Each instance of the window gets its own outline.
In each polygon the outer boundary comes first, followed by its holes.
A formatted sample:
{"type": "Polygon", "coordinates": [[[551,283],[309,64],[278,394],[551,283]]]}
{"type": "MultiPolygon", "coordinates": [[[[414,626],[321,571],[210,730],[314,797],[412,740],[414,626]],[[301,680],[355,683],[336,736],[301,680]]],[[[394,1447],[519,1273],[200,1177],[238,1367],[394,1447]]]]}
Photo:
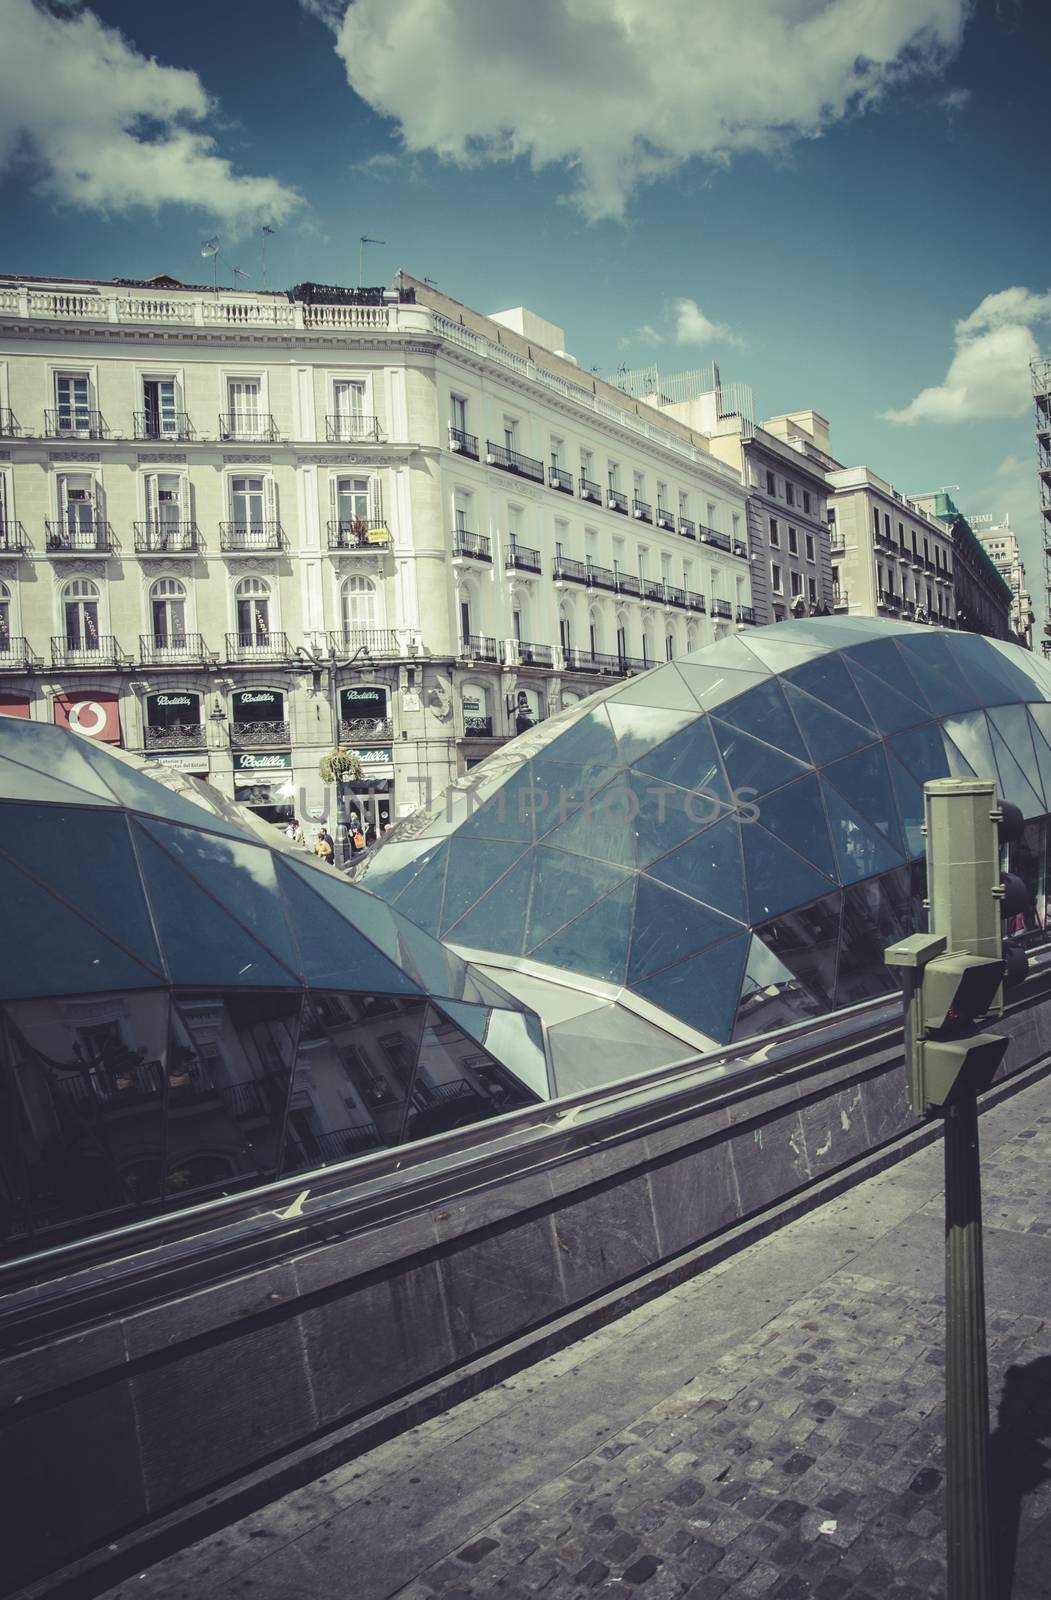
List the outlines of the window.
{"type": "Polygon", "coordinates": [[[470,600],[468,596],[462,595],[459,603],[461,639],[461,644],[466,645],[472,634],[470,600]]]}
{"type": "Polygon", "coordinates": [[[62,594],[66,647],[71,650],[96,651],[100,650],[99,615],[99,592],[96,584],[90,580],[78,579],[65,584],[62,594]]]}
{"type": "Polygon", "coordinates": [[[811,604],[816,604],[817,600],[817,589],[815,577],[809,576],[807,580],[808,597],[811,604]]]}
{"type": "Polygon", "coordinates": [[[773,497],[776,493],[776,480],[774,472],[766,471],[766,485],[767,493],[773,497]]]}
{"type": "Polygon", "coordinates": [[[740,515],[737,513],[732,513],[732,533],[735,540],[740,540],[740,515]]]}
{"type": "Polygon", "coordinates": [[[235,590],[237,625],[239,644],[243,647],[270,645],[269,585],[260,578],[248,577],[239,581],[235,590]]]}
{"type": "Polygon", "coordinates": [[[563,447],[564,441],[559,437],[552,435],[550,441],[550,464],[552,469],[557,472],[561,470],[561,454],[563,447]]]}
{"type": "Polygon", "coordinates": [[[880,533],[880,516],[878,508],[874,507],[872,511],[874,533],[878,539],[880,533]]]}
{"type": "Polygon", "coordinates": [[[798,555],[798,543],[797,530],[792,526],[788,526],[788,549],[790,554],[798,555]]]}
{"type": "Polygon", "coordinates": [[[783,584],[782,569],[780,565],[773,563],[771,565],[771,586],[774,593],[779,594],[783,594],[783,584]]]}
{"type": "Polygon", "coordinates": [[[648,550],[644,547],[640,547],[637,554],[638,570],[638,575],[641,581],[645,581],[648,575],[648,550]]]}
{"type": "Polygon", "coordinates": [[[516,607],[512,614],[512,624],[513,636],[516,641],[521,642],[522,638],[522,618],[520,609],[516,607]]]}
{"type": "Polygon", "coordinates": [[[341,620],[344,631],[350,633],[356,630],[370,630],[376,628],[380,620],[378,613],[379,597],[375,580],[369,577],[354,576],[346,578],[341,587],[341,620]]]}
{"type": "Polygon", "coordinates": [[[776,518],[769,518],[769,537],[770,545],[775,548],[779,548],[780,542],[779,524],[776,518]]]}
{"type": "Polygon", "coordinates": [[[680,491],[678,497],[678,513],[680,517],[687,520],[689,519],[689,497],[688,492],[680,491]]]}
{"type": "Polygon", "coordinates": [[[238,532],[261,528],[265,519],[264,506],[264,480],[260,477],[235,477],[231,478],[231,519],[238,532]]]}
{"type": "Polygon", "coordinates": [[[803,490],[802,493],[802,500],[804,512],[809,513],[811,509],[811,497],[809,491],[803,490]]]}
{"type": "Polygon", "coordinates": [[[145,495],[148,527],[153,531],[164,533],[178,530],[182,517],[182,477],[176,473],[151,473],[145,477],[145,495]]]}
{"type": "Polygon", "coordinates": [[[645,500],[646,496],[645,491],[645,479],[643,474],[639,472],[633,472],[633,497],[637,500],[645,500]]]}
{"type": "Polygon", "coordinates": [[[656,487],[656,503],[658,511],[666,511],[668,508],[668,487],[666,483],[658,481],[656,487]]]}
{"type": "Polygon", "coordinates": [[[237,379],[229,381],[227,387],[230,430],[234,436],[250,437],[259,431],[260,415],[261,387],[258,379],[237,379]]]}
{"type": "Polygon", "coordinates": [[[580,451],[580,468],[582,477],[592,481],[593,478],[593,455],[592,451],[582,448],[580,451]]]}
{"type": "Polygon", "coordinates": [[[150,593],[151,624],[154,644],[161,647],[185,645],[186,633],[186,591],[182,582],[173,578],[164,578],[153,584],[150,593]]]}
{"type": "Polygon", "coordinates": [[[626,622],[623,615],[618,614],[616,628],[616,643],[618,656],[624,659],[627,655],[627,633],[626,622]]]}
{"type": "Polygon", "coordinates": [[[59,475],[58,484],[62,531],[64,538],[74,543],[92,541],[95,535],[96,506],[95,501],[96,484],[94,478],[86,473],[70,473],[59,475]]]}
{"type": "Polygon", "coordinates": [[[57,374],[55,378],[57,432],[64,434],[90,435],[91,429],[90,386],[87,374],[57,374]]]}
{"type": "Polygon", "coordinates": [[[795,505],[795,487],[793,483],[786,480],[785,487],[785,495],[787,503],[790,505],[795,505]]]}
{"type": "Polygon", "coordinates": [[[143,383],[143,434],[145,438],[152,439],[179,436],[179,428],[175,378],[145,379],[143,383]]]}
{"type": "Polygon", "coordinates": [[[597,613],[593,610],[589,612],[588,624],[589,628],[589,642],[590,652],[593,658],[601,649],[601,629],[600,620],[597,613]]]}
{"type": "Polygon", "coordinates": [[[800,595],[802,587],[801,575],[793,569],[790,573],[791,593],[794,598],[800,595]]]}
{"type": "Polygon", "coordinates": [[[717,509],[715,503],[706,502],[706,526],[713,531],[717,531],[717,509]]]}
{"type": "Polygon", "coordinates": [[[9,587],[4,583],[0,582],[0,654],[5,655],[11,653],[11,593],[9,587]]]}
{"type": "Polygon", "coordinates": [[[559,610],[559,638],[562,649],[568,652],[572,647],[571,621],[568,613],[564,607],[559,610]]]}
{"type": "Polygon", "coordinates": [[[455,489],[453,495],[454,529],[459,532],[472,531],[470,509],[472,499],[470,492],[462,489],[455,489]]]}
{"type": "Polygon", "coordinates": [[[363,420],[365,393],[365,385],[363,381],[340,379],[333,382],[333,422],[332,437],[345,440],[359,438],[366,429],[363,420]]]}
{"type": "Polygon", "coordinates": [[[884,528],[885,534],[888,539],[891,537],[891,519],[889,513],[884,513],[884,528]]]}
{"type": "Polygon", "coordinates": [[[356,523],[367,523],[370,515],[370,486],[367,478],[340,475],[331,480],[334,518],[343,532],[351,531],[356,523]]]}
{"type": "Polygon", "coordinates": [[[805,554],[808,561],[815,561],[815,548],[813,535],[808,532],[805,535],[805,554]]]}
{"type": "Polygon", "coordinates": [[[504,446],[507,451],[514,453],[518,451],[518,443],[519,423],[517,419],[505,416],[503,423],[504,446]]]}
{"type": "Polygon", "coordinates": [[[674,637],[671,633],[667,633],[665,638],[666,656],[666,660],[671,661],[674,659],[674,637]]]}
{"type": "Polygon", "coordinates": [[[620,464],[611,460],[608,464],[608,486],[611,491],[618,491],[620,478],[620,464]]]}

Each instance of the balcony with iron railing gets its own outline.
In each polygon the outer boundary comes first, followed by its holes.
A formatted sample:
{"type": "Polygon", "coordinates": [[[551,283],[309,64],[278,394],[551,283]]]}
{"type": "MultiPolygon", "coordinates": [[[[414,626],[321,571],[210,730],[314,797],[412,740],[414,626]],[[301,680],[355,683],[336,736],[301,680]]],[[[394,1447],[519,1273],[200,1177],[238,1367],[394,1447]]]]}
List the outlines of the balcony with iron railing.
{"type": "Polygon", "coordinates": [[[538,574],[542,571],[541,554],[539,550],[519,544],[516,540],[512,540],[505,554],[505,564],[507,568],[538,574]]]}
{"type": "Polygon", "coordinates": [[[346,415],[338,414],[327,414],[325,421],[327,441],[348,443],[359,442],[379,443],[385,441],[378,417],[354,413],[346,415]]]}
{"type": "Polygon", "coordinates": [[[658,504],[655,518],[657,526],[669,531],[675,532],[675,514],[669,509],[658,504]]]}
{"type": "Polygon", "coordinates": [[[687,605],[687,593],[684,588],[671,585],[665,585],[665,600],[667,604],[684,609],[687,605]]]}
{"type": "Polygon", "coordinates": [[[479,459],[479,449],[477,436],[463,430],[458,429],[449,425],[449,448],[455,453],[461,454],[475,460],[479,459]]]}
{"type": "Polygon", "coordinates": [[[493,722],[491,717],[465,713],[463,717],[464,738],[493,738],[493,722]]]}
{"type": "Polygon", "coordinates": [[[885,608],[895,610],[900,609],[902,603],[901,596],[895,591],[891,589],[879,589],[877,597],[877,603],[885,608]]]}
{"type": "Polygon", "coordinates": [[[31,649],[26,638],[0,632],[0,671],[28,672],[42,666],[42,661],[31,649]]]}
{"type": "Polygon", "coordinates": [[[184,667],[203,663],[211,659],[211,655],[200,633],[140,635],[140,661],[143,666],[156,667],[184,667]]]}
{"type": "Polygon", "coordinates": [[[833,592],[832,606],[834,611],[849,611],[849,592],[834,585],[833,592]]]}
{"type": "Polygon", "coordinates": [[[562,651],[567,669],[590,673],[601,673],[613,676],[623,675],[619,657],[605,653],[565,646],[562,651]]]}
{"type": "MultiPolygon", "coordinates": [[[[747,542],[733,537],[732,544],[732,554],[736,557],[744,559],[748,559],[748,547],[747,542]]],[[[808,555],[808,559],[812,559],[812,555],[808,555]]]]}
{"type": "Polygon", "coordinates": [[[23,524],[18,520],[9,519],[0,522],[0,556],[11,557],[19,557],[25,555],[28,551],[28,543],[23,524]]]}
{"type": "Polygon", "coordinates": [[[332,551],[373,553],[391,547],[392,537],[385,520],[374,518],[365,519],[356,517],[349,519],[331,519],[327,523],[328,548],[332,551]]]}
{"type": "Polygon", "coordinates": [[[360,652],[362,656],[394,658],[411,653],[408,646],[403,650],[397,631],[390,629],[353,629],[329,630],[327,637],[329,648],[334,655],[352,657],[360,652]]]}
{"type": "Polygon", "coordinates": [[[738,605],[736,611],[736,619],[739,624],[746,625],[756,625],[758,621],[757,613],[754,607],[747,605],[738,605]]]}
{"type": "Polygon", "coordinates": [[[601,488],[600,484],[582,475],[578,481],[579,495],[581,499],[597,504],[601,504],[601,488]]]}
{"type": "Polygon", "coordinates": [[[48,519],[45,523],[45,541],[47,554],[52,557],[107,553],[115,549],[110,524],[106,521],[96,517],[87,525],[70,526],[66,521],[48,519]]]}
{"type": "Polygon", "coordinates": [[[109,437],[110,431],[101,412],[94,409],[82,409],[75,407],[62,407],[45,411],[45,433],[47,437],[103,440],[109,437]]]}
{"type": "Polygon", "coordinates": [[[181,411],[160,414],[150,411],[138,411],[133,414],[133,430],[135,441],[190,442],[196,438],[196,433],[188,413],[181,411]]]}
{"type": "Polygon", "coordinates": [[[268,413],[246,413],[234,411],[220,414],[218,419],[220,440],[224,442],[276,442],[279,436],[274,417],[268,413]]]}
{"type": "Polygon", "coordinates": [[[393,720],[387,717],[360,717],[349,719],[341,719],[339,723],[339,738],[341,743],[365,743],[389,741],[393,736],[393,720]]]}
{"type": "Polygon", "coordinates": [[[598,586],[613,588],[616,592],[636,598],[641,598],[642,592],[642,579],[632,574],[623,572],[618,569],[613,574],[614,580],[613,584],[603,583],[598,586]]]}
{"type": "Polygon", "coordinates": [[[185,723],[177,722],[169,725],[146,725],[144,731],[144,748],[152,750],[176,752],[182,750],[204,749],[207,744],[206,723],[185,723]]]}
{"type": "Polygon", "coordinates": [[[645,600],[665,601],[665,586],[662,580],[644,578],[640,580],[641,586],[641,597],[645,600]]]}
{"type": "Polygon", "coordinates": [[[733,548],[731,537],[699,522],[698,527],[699,539],[701,543],[707,544],[729,553],[733,548]]]}
{"type": "Polygon", "coordinates": [[[283,548],[283,531],[280,521],[266,521],[252,522],[228,521],[219,523],[220,549],[227,554],[254,554],[264,551],[277,551],[283,548]]]}
{"type": "Polygon", "coordinates": [[[10,408],[0,406],[0,437],[9,438],[19,438],[22,434],[22,429],[10,408]]]}
{"type": "Polygon", "coordinates": [[[199,537],[196,523],[192,521],[165,523],[148,521],[133,523],[135,553],[140,556],[155,556],[194,553],[199,549],[199,537]]]}
{"type": "Polygon", "coordinates": [[[498,652],[495,638],[470,634],[460,642],[459,656],[467,659],[485,661],[494,663],[498,661],[498,652]]]}
{"type": "Polygon", "coordinates": [[[229,733],[231,746],[238,748],[280,747],[290,745],[290,724],[286,719],[275,720],[235,721],[230,724],[229,733]]]}
{"type": "Polygon", "coordinates": [[[606,501],[607,508],[624,515],[628,515],[628,498],[626,494],[611,487],[607,489],[606,501]]]}
{"type": "Polygon", "coordinates": [[[365,1151],[382,1146],[384,1141],[375,1123],[367,1122],[324,1133],[313,1133],[299,1128],[294,1131],[294,1137],[299,1139],[308,1158],[319,1160],[323,1163],[344,1161],[365,1151]]]}
{"type": "Polygon", "coordinates": [[[691,590],[687,590],[687,608],[692,611],[698,614],[706,614],[707,610],[707,604],[705,595],[691,590]]]}
{"type": "Polygon", "coordinates": [[[710,614],[715,618],[732,618],[733,614],[733,607],[729,601],[719,598],[713,597],[710,602],[710,614]]]}
{"type": "Polygon", "coordinates": [[[653,517],[652,508],[652,504],[635,496],[632,502],[632,511],[635,519],[648,523],[652,523],[653,517]]]}
{"type": "Polygon", "coordinates": [[[487,441],[487,463],[514,474],[542,484],[544,480],[544,466],[543,462],[502,446],[493,441],[487,441]]]}
{"type": "Polygon", "coordinates": [[[587,568],[583,562],[556,553],[552,566],[552,575],[555,582],[567,581],[584,584],[588,581],[587,568]]]}
{"type": "Polygon", "coordinates": [[[454,558],[475,560],[488,563],[492,562],[492,550],[490,538],[467,530],[458,526],[452,532],[452,553],[454,558]]]}
{"type": "Polygon", "coordinates": [[[554,651],[552,646],[517,640],[509,640],[503,653],[507,665],[520,665],[549,668],[554,666],[554,651]]]}
{"type": "Polygon", "coordinates": [[[616,592],[619,576],[615,570],[593,563],[589,559],[586,563],[586,581],[589,586],[616,592]]]}
{"type": "Polygon", "coordinates": [[[270,633],[239,631],[226,634],[226,658],[230,663],[273,662],[283,662],[289,658],[290,652],[287,636],[283,631],[270,633]]]}
{"type": "Polygon", "coordinates": [[[551,488],[573,496],[573,480],[571,474],[552,464],[548,469],[548,483],[551,488]]]}
{"type": "Polygon", "coordinates": [[[76,640],[66,636],[53,636],[51,640],[52,667],[68,669],[85,668],[95,670],[107,667],[116,668],[128,664],[129,659],[113,635],[97,635],[93,637],[76,640]]]}
{"type": "Polygon", "coordinates": [[[696,540],[696,527],[694,521],[686,517],[680,516],[678,519],[678,530],[681,536],[685,537],[691,540],[696,540]]]}

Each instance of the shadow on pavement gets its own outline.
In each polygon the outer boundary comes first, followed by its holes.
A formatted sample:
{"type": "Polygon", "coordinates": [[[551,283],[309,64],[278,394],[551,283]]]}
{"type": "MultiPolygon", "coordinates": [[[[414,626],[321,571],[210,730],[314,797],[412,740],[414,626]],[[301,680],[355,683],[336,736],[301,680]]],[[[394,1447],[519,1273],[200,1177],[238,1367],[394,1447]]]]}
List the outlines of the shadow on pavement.
{"type": "Polygon", "coordinates": [[[997,1424],[990,1438],[990,1493],[996,1594],[1003,1600],[1009,1600],[1013,1584],[1023,1502],[1028,1494],[1051,1479],[1051,1427],[1051,1357],[1043,1356],[1026,1365],[1012,1365],[1005,1373],[997,1414],[997,1424]]]}

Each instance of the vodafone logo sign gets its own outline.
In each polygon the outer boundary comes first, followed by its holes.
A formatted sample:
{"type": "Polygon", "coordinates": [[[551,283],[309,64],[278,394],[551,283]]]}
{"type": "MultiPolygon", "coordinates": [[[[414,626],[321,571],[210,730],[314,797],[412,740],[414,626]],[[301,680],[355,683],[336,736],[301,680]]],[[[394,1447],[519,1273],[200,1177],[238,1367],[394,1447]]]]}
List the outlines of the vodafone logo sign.
{"type": "Polygon", "coordinates": [[[67,726],[82,736],[101,742],[121,744],[121,734],[118,699],[115,694],[99,691],[55,696],[54,719],[58,726],[67,726]]]}

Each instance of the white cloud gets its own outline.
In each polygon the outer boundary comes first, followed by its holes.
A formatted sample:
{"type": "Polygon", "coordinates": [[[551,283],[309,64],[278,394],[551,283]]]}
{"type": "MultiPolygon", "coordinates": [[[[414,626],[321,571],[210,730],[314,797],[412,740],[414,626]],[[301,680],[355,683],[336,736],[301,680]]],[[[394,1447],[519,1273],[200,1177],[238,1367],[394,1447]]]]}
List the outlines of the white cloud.
{"type": "Polygon", "coordinates": [[[675,300],[673,308],[676,318],[675,337],[677,344],[702,345],[717,342],[739,345],[744,342],[729,328],[708,318],[694,300],[687,297],[675,300]]]}
{"type": "Polygon", "coordinates": [[[179,203],[209,212],[232,232],[258,220],[282,221],[301,201],[295,192],[272,177],[241,176],[221,154],[204,124],[217,121],[217,108],[194,71],[166,66],[143,56],[116,31],[83,9],[45,10],[28,0],[0,0],[0,170],[23,165],[34,174],[37,188],[50,198],[82,209],[106,212],[179,203]]]}
{"type": "Polygon", "coordinates": [[[696,157],[724,165],[737,151],[779,154],[793,139],[817,137],[841,118],[869,108],[890,88],[912,77],[941,69],[960,43],[972,0],[708,0],[462,0],[353,0],[338,19],[334,0],[302,0],[309,11],[331,22],[351,86],[373,109],[396,122],[405,147],[464,164],[522,158],[537,168],[563,163],[573,173],[574,199],[588,218],[620,218],[634,189],[696,157]]]}
{"type": "Polygon", "coordinates": [[[943,382],[923,389],[906,407],[882,413],[888,421],[909,425],[918,421],[951,422],[1023,415],[1032,404],[1029,364],[1041,351],[1029,324],[1051,320],[1051,292],[1037,294],[1018,286],[987,295],[969,315],[955,324],[955,352],[943,382]]]}
{"type": "Polygon", "coordinates": [[[950,118],[964,109],[971,98],[971,91],[966,88],[954,88],[937,97],[935,102],[938,107],[946,112],[950,118]]]}

